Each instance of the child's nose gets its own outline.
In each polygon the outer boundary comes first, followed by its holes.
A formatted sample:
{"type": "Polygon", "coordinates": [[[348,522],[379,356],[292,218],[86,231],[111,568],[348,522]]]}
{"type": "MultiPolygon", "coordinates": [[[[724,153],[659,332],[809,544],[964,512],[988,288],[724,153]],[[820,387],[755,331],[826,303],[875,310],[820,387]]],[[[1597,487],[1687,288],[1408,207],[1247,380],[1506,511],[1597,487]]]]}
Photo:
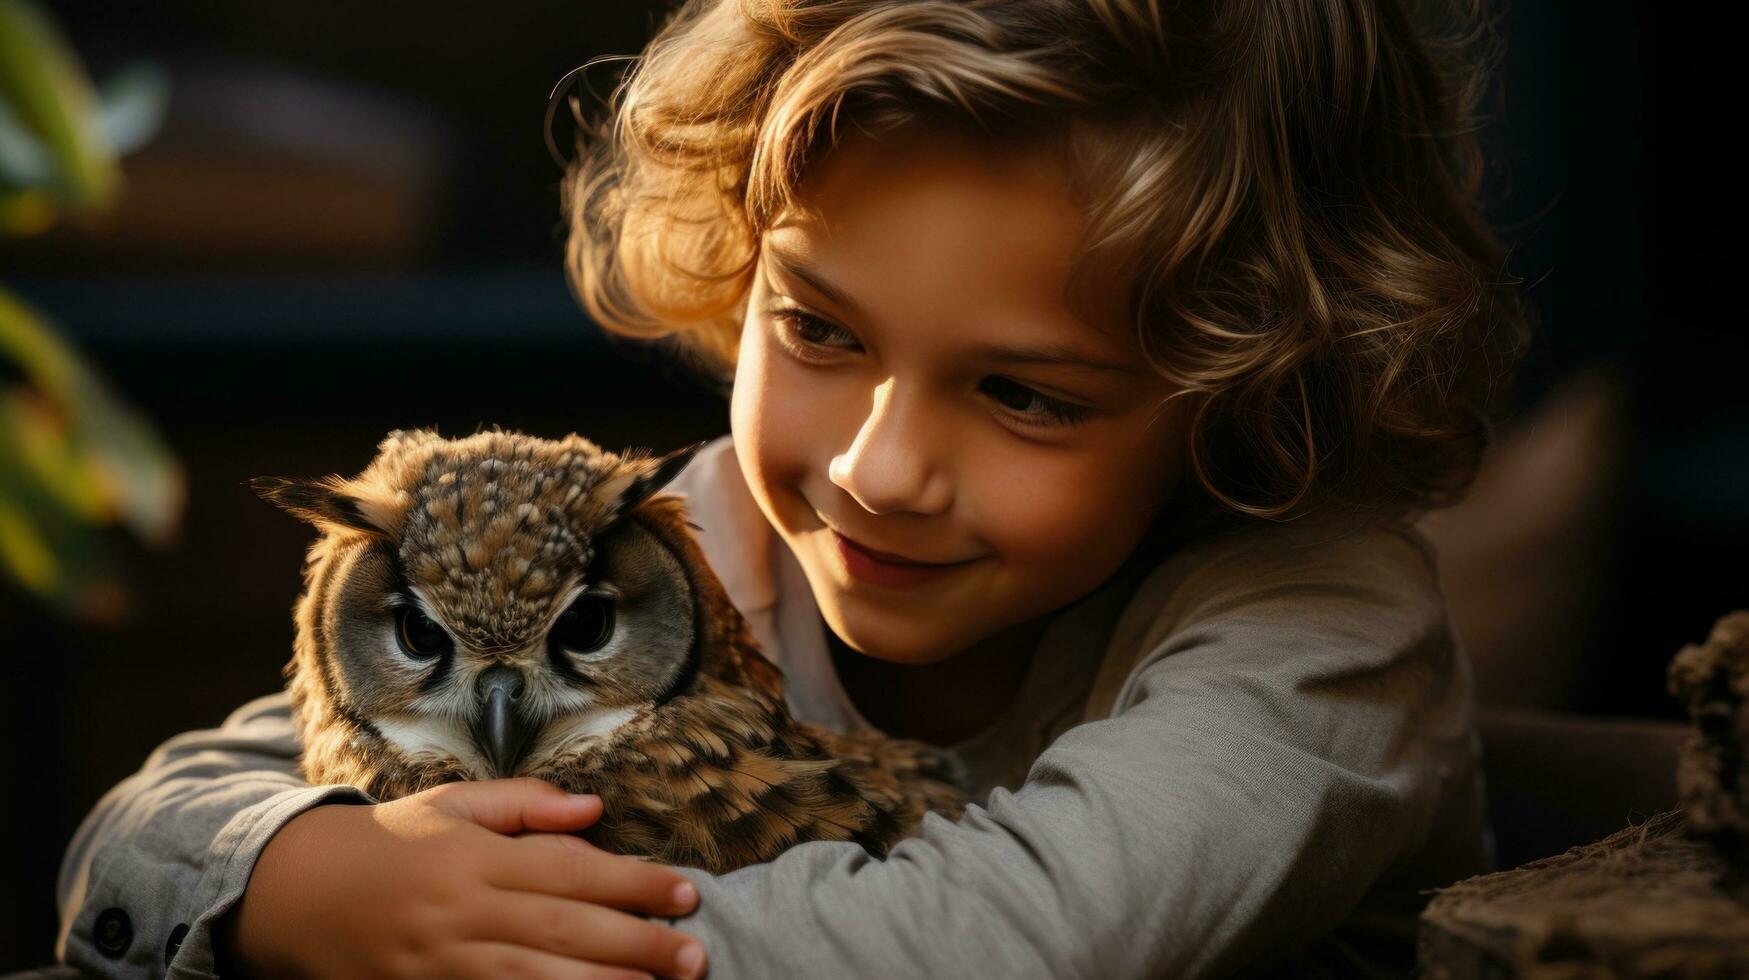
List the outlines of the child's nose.
{"type": "Polygon", "coordinates": [[[875,388],[871,406],[848,450],[830,460],[828,478],[874,514],[901,512],[936,514],[944,512],[953,500],[944,429],[939,419],[931,419],[927,403],[914,392],[901,392],[892,377],[875,388]]]}

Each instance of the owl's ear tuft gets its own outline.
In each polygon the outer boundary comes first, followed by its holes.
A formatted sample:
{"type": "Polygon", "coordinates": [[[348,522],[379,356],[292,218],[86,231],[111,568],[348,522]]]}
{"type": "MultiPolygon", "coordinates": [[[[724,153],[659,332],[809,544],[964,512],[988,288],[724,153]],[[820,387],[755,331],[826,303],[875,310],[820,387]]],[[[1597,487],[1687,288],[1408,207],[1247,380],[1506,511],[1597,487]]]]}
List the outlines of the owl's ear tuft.
{"type": "Polygon", "coordinates": [[[280,477],[263,476],[250,479],[249,484],[258,495],[294,516],[323,528],[348,529],[387,538],[391,532],[370,520],[363,501],[343,490],[344,481],[337,477],[308,480],[280,477]]]}
{"type": "Polygon", "coordinates": [[[396,449],[403,449],[434,442],[443,442],[443,438],[433,425],[410,429],[396,429],[389,432],[378,445],[379,454],[396,449]]]}
{"type": "Polygon", "coordinates": [[[664,488],[676,477],[707,442],[702,441],[674,451],[660,458],[654,467],[629,479],[624,488],[617,495],[614,505],[616,513],[623,515],[635,509],[647,499],[664,488]]]}

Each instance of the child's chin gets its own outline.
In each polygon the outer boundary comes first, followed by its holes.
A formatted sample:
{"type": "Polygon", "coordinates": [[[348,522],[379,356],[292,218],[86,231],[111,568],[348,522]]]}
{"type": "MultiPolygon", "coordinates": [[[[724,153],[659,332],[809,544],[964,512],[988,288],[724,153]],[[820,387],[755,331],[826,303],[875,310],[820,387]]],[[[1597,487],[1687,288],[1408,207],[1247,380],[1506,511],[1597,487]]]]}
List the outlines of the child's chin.
{"type": "Polygon", "coordinates": [[[903,613],[889,608],[877,610],[840,608],[825,617],[834,632],[854,651],[870,658],[896,664],[919,666],[947,659],[965,647],[967,641],[955,631],[946,631],[904,617],[903,613]]]}

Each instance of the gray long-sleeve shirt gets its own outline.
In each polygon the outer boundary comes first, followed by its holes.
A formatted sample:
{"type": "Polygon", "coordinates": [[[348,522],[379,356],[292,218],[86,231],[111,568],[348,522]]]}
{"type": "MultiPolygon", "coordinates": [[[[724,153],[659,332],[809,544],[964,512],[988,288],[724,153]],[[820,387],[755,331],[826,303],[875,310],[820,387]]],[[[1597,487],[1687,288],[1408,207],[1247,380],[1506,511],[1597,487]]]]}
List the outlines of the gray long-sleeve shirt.
{"type": "MultiPolygon", "coordinates": [[[[1182,977],[1277,969],[1350,976],[1408,968],[1421,891],[1489,868],[1469,668],[1450,631],[1430,546],[1417,533],[1370,528],[1338,536],[1310,522],[1218,533],[1180,549],[1154,566],[1124,572],[1052,618],[1014,703],[990,729],[953,748],[979,799],[957,822],[929,814],[919,834],[877,861],[850,842],[803,843],[772,862],[719,876],[684,868],[702,892],[697,912],[670,922],[703,938],[715,978],[849,976],[1182,977]]],[[[261,848],[292,817],[324,802],[374,803],[355,787],[308,787],[296,773],[297,740],[282,692],[244,704],[219,727],[173,737],[93,808],[68,847],[58,884],[61,959],[105,977],[212,976],[210,925],[240,897],[261,848]]],[[[725,437],[703,450],[672,487],[688,497],[704,551],[768,653],[786,670],[790,706],[799,717],[842,728],[865,724],[833,675],[820,620],[799,567],[756,510],[725,437]]]]}

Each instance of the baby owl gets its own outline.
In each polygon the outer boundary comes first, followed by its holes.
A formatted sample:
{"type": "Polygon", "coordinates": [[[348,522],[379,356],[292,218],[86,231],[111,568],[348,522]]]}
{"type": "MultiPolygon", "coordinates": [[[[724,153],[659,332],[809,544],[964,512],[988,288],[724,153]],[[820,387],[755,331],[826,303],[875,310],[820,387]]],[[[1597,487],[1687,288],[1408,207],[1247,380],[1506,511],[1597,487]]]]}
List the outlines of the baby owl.
{"type": "Polygon", "coordinates": [[[802,840],[852,840],[878,855],[915,830],[928,809],[955,818],[964,805],[947,760],[927,745],[864,733],[841,734],[792,719],[784,704],[780,671],[766,660],[691,536],[681,497],[658,493],[699,447],[662,456],[614,454],[575,434],[556,441],[496,430],[451,440],[424,429],[389,433],[371,464],[355,478],[255,479],[257,493],[322,531],[309,550],[295,616],[295,652],[285,669],[303,749],[300,766],[311,784],[353,784],[383,801],[456,780],[529,775],[604,799],[604,816],[583,835],[608,850],[721,872],[770,859],[802,840]]]}

